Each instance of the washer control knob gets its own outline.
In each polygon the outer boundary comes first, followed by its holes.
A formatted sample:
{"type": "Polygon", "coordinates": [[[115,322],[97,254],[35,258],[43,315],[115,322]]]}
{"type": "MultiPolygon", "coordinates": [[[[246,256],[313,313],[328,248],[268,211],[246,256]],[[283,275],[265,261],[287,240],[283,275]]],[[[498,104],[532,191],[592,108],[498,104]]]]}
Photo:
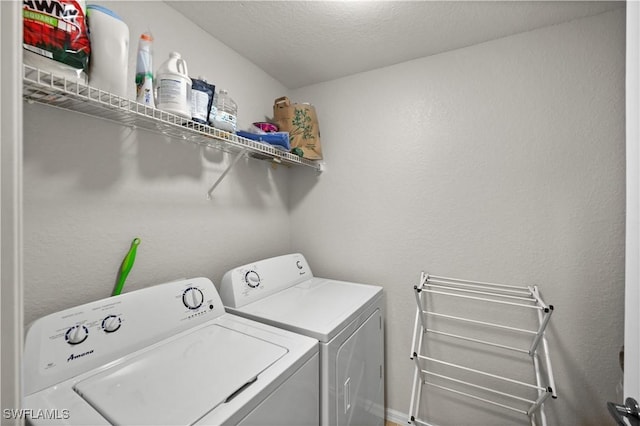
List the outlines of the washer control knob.
{"type": "Polygon", "coordinates": [[[182,299],[184,304],[188,309],[195,310],[202,306],[204,298],[203,294],[201,290],[195,287],[188,287],[183,293],[182,299]]]}
{"type": "Polygon", "coordinates": [[[261,282],[260,277],[256,271],[251,270],[245,274],[245,281],[248,286],[252,288],[255,288],[259,286],[261,282]]]}
{"type": "Polygon", "coordinates": [[[65,339],[68,343],[72,345],[76,345],[81,343],[85,341],[88,337],[88,330],[86,326],[82,325],[77,325],[68,329],[65,335],[65,339]]]}
{"type": "Polygon", "coordinates": [[[102,322],[102,329],[107,333],[111,333],[116,331],[120,328],[121,324],[121,320],[118,316],[114,315],[110,315],[106,317],[105,317],[102,322]]]}

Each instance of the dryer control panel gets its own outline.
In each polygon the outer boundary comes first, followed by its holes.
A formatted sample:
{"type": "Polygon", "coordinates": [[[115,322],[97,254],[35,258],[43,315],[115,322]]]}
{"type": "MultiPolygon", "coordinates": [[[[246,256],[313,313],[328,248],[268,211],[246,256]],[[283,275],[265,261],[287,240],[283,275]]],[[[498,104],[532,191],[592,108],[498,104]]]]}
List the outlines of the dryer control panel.
{"type": "Polygon", "coordinates": [[[314,277],[307,262],[302,254],[290,254],[267,259],[237,267],[225,273],[222,280],[220,294],[224,305],[233,308],[237,308],[268,296],[314,277]]]}
{"type": "Polygon", "coordinates": [[[208,278],[193,278],[158,285],[93,302],[46,316],[36,321],[29,327],[25,340],[24,360],[25,370],[25,394],[29,394],[115,360],[125,355],[217,317],[226,313],[214,284],[208,278]]]}

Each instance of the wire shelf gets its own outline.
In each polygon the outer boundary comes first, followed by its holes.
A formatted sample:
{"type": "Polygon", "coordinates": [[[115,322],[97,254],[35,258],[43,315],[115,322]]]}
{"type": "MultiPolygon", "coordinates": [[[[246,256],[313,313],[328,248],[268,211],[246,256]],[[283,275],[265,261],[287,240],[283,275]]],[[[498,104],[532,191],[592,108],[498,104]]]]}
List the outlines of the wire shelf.
{"type": "Polygon", "coordinates": [[[323,170],[321,164],[275,148],[271,146],[245,138],[151,107],[84,84],[76,80],[68,79],[34,67],[23,65],[23,97],[27,102],[43,104],[110,121],[130,127],[143,129],[181,140],[214,148],[229,153],[245,153],[254,158],[271,161],[278,164],[292,165],[309,167],[319,172],[323,170]]]}

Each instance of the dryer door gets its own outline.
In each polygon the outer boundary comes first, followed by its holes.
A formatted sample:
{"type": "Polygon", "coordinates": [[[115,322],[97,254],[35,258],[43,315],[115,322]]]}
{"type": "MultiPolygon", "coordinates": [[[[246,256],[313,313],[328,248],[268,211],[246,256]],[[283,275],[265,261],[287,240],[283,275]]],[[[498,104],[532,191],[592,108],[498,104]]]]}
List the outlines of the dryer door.
{"type": "Polygon", "coordinates": [[[337,387],[337,426],[359,425],[382,426],[384,422],[384,390],[383,357],[383,336],[381,311],[377,309],[343,344],[338,350],[336,363],[337,387]]]}

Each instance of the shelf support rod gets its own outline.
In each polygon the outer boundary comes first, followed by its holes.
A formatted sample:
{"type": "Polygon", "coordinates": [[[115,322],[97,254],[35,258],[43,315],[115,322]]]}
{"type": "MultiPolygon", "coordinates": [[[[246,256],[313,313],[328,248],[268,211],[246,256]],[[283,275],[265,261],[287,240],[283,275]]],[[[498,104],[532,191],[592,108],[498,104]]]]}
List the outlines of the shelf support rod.
{"type": "Polygon", "coordinates": [[[215,189],[221,182],[225,178],[228,173],[239,160],[247,151],[245,148],[236,155],[230,163],[225,170],[211,187],[207,193],[207,197],[209,200],[212,199],[212,194],[215,189]]]}

